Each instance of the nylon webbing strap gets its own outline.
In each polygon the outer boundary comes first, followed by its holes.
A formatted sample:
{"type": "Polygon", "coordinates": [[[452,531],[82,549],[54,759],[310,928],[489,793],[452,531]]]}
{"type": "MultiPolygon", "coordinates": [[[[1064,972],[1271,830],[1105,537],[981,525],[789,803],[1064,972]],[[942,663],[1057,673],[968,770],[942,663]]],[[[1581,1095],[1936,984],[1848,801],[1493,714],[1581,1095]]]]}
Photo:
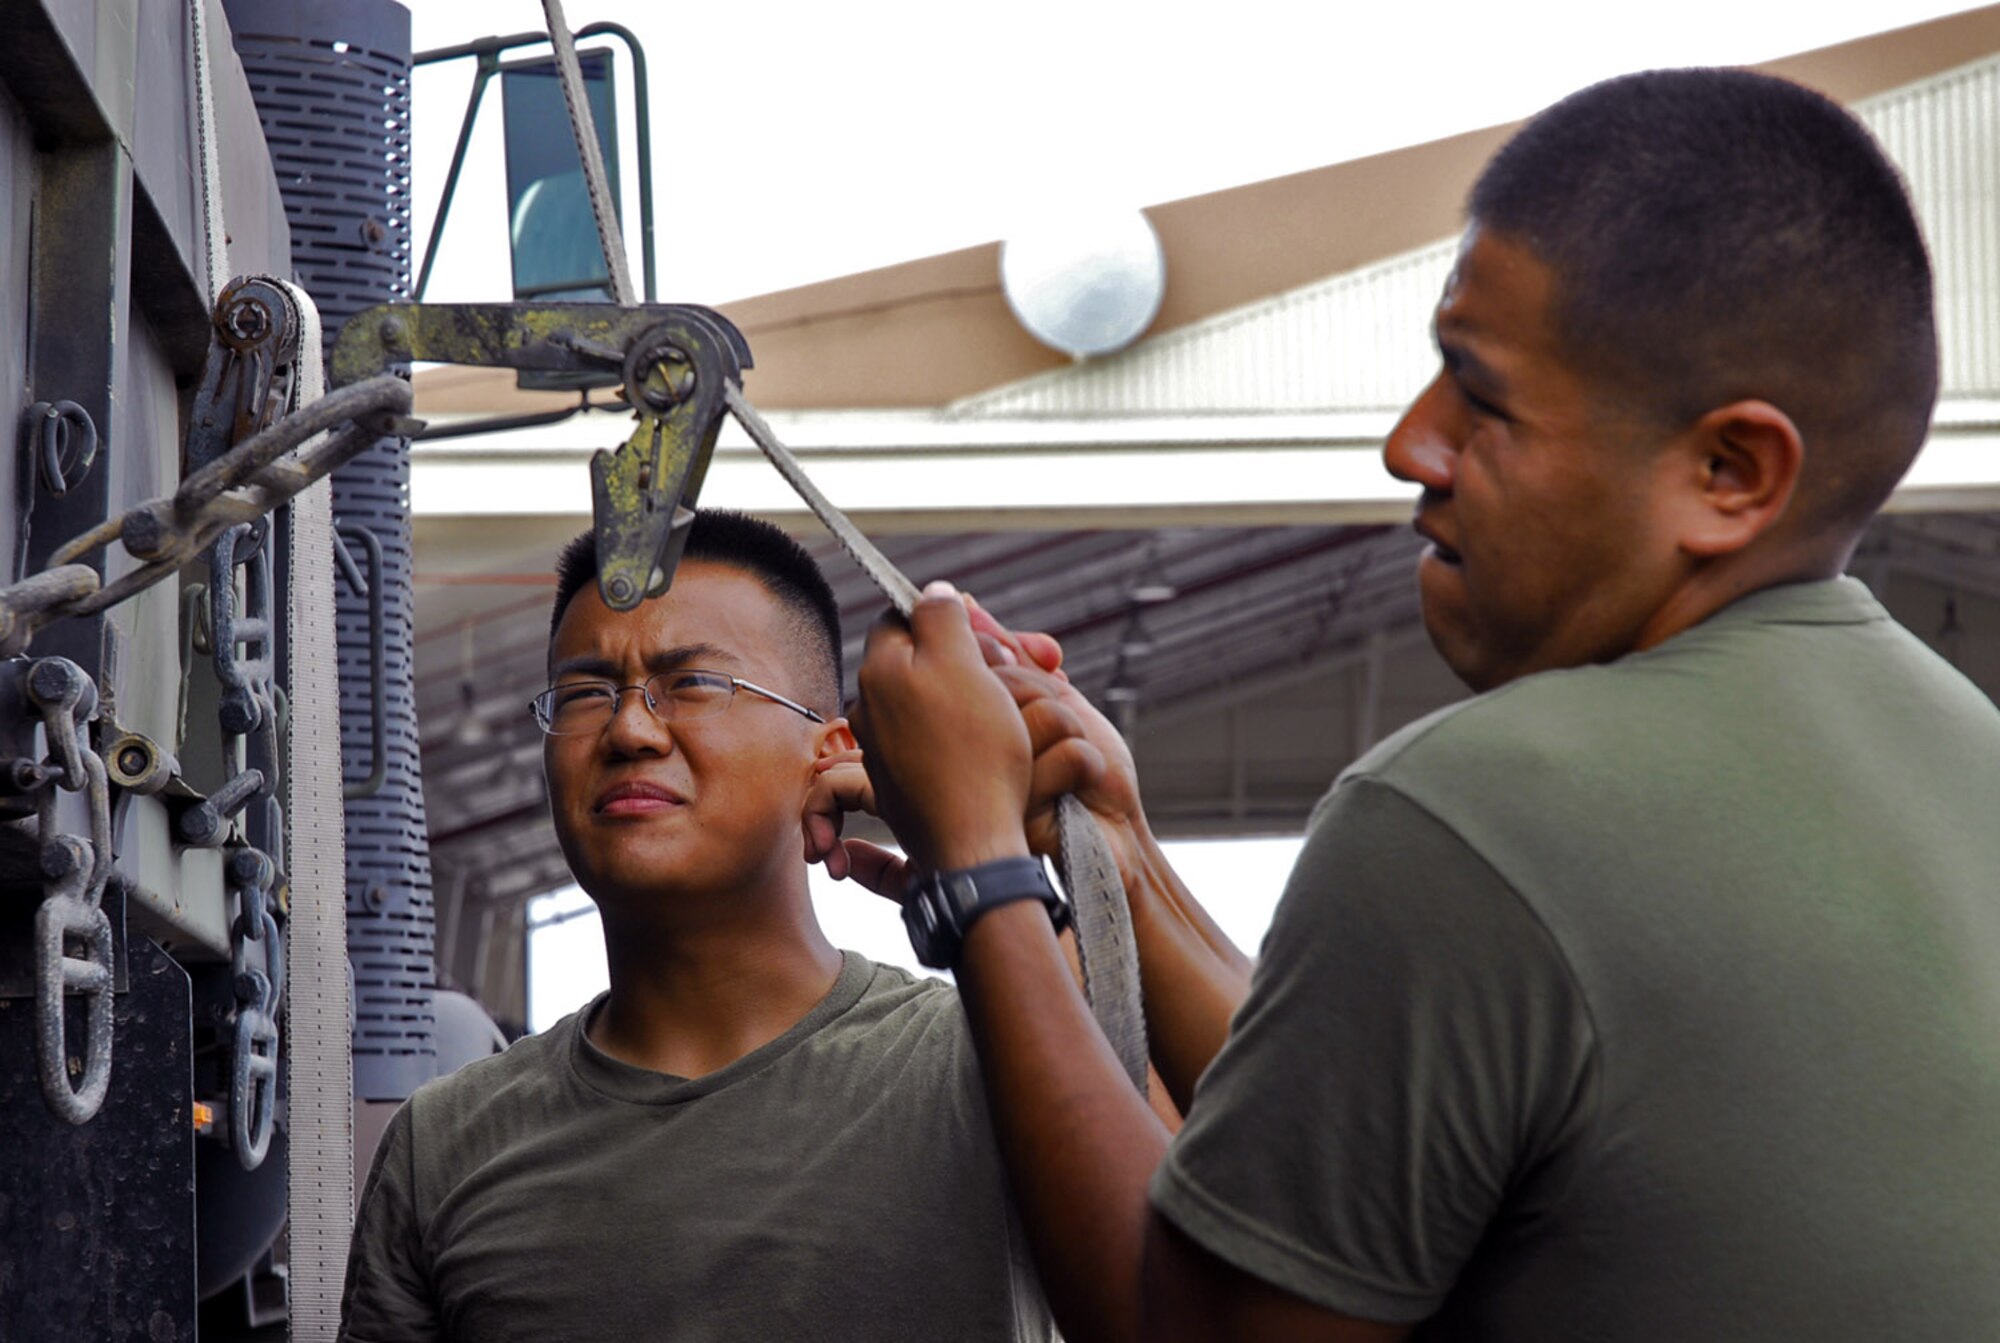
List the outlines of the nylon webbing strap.
{"type": "Polygon", "coordinates": [[[608,274],[610,297],[618,304],[628,306],[637,302],[621,233],[608,183],[608,178],[590,104],[584,88],[573,38],[567,25],[560,0],[542,0],[561,87],[575,139],[608,274]]]}
{"type": "Polygon", "coordinates": [[[212,139],[215,118],[213,88],[207,39],[206,0],[188,0],[190,54],[195,92],[195,119],[196,153],[204,228],[203,240],[208,298],[212,306],[229,277],[219,166],[212,139]]]}
{"type": "Polygon", "coordinates": [[[1148,1062],[1141,979],[1128,901],[1112,855],[1098,821],[1074,795],[1064,795],[1057,804],[1058,845],[1056,868],[1073,909],[1079,958],[1091,1010],[1131,1081],[1142,1093],[1146,1090],[1148,1062]]]}
{"type": "MultiPolygon", "coordinates": [[[[1057,818],[1060,841],[1056,867],[1075,914],[1077,940],[1086,994],[1098,1022],[1129,1078],[1143,1092],[1146,1088],[1148,1059],[1140,975],[1127,898],[1100,824],[1073,795],[1059,800],[1057,818]]],[[[920,595],[914,585],[808,478],[799,463],[733,383],[724,390],[728,406],[755,443],[899,612],[908,617],[920,595]]]]}
{"type": "Polygon", "coordinates": [[[733,382],[725,387],[725,403],[763,453],[897,610],[907,618],[920,598],[917,587],[820,491],[756,409],[747,400],[733,382]]]}
{"type": "Polygon", "coordinates": [[[346,958],[344,824],[341,789],[332,571],[328,558],[334,545],[330,482],[323,481],[296,497],[292,504],[289,627],[291,641],[290,738],[286,772],[290,787],[285,806],[291,901],[287,961],[287,1060],[288,1074],[291,1340],[332,1343],[337,1334],[353,1206],[353,1120],[349,994],[346,958]]]}
{"type": "MultiPolygon", "coordinates": [[[[335,1343],[353,1213],[353,1123],[350,992],[346,952],[344,820],[337,670],[331,481],[324,479],[292,500],[288,583],[289,731],[284,769],[287,865],[291,891],[287,935],[286,1028],[289,1122],[288,1174],[290,1338],[301,1343],[335,1343]]],[[[308,404],[323,394],[321,331],[315,306],[302,290],[283,284],[300,317],[300,404],[308,404]]]]}

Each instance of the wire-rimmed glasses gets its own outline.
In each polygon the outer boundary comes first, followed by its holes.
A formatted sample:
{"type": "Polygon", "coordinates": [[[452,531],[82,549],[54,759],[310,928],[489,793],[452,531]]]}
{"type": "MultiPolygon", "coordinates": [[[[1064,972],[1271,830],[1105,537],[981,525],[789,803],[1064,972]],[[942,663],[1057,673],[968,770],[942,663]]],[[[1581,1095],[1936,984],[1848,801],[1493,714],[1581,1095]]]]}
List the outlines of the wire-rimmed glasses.
{"type": "Polygon", "coordinates": [[[726,711],[739,688],[791,710],[818,724],[826,721],[819,713],[781,694],[738,677],[708,670],[678,669],[656,674],[639,684],[621,685],[606,679],[577,680],[558,683],[534,697],[529,704],[535,721],[545,734],[559,736],[597,733],[612,722],[625,691],[638,690],[649,712],[661,722],[682,721],[712,717],[726,711]]]}

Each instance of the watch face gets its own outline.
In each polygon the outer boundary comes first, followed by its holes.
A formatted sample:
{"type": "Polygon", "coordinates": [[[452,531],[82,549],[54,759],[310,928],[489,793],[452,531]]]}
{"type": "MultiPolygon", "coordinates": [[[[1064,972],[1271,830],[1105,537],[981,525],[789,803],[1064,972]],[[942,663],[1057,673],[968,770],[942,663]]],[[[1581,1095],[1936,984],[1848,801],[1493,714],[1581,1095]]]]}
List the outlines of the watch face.
{"type": "Polygon", "coordinates": [[[903,907],[903,918],[915,953],[920,963],[933,968],[948,968],[947,948],[942,945],[946,940],[941,922],[936,887],[933,880],[924,880],[911,888],[906,895],[903,907]]]}

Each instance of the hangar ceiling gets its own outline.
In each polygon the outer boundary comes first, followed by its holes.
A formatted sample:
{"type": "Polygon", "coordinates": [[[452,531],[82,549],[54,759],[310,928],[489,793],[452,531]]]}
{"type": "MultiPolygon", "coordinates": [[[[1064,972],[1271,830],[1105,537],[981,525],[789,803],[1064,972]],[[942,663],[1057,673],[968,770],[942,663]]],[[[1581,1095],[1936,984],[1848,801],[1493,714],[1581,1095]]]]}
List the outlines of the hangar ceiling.
{"type": "MultiPolygon", "coordinates": [[[[1295,833],[1334,775],[1370,743],[1464,693],[1422,636],[1412,573],[1420,541],[1405,527],[1387,525],[1006,532],[886,536],[883,548],[914,576],[951,578],[1014,627],[1047,629],[1063,640],[1072,677],[1128,731],[1155,826],[1166,836],[1295,833]]],[[[439,960],[447,979],[502,1002],[518,969],[520,912],[526,899],[569,882],[547,816],[538,734],[524,706],[544,682],[550,563],[566,532],[525,538],[507,566],[489,566],[479,583],[428,582],[419,568],[417,682],[421,746],[439,912],[439,960]]],[[[1879,518],[1852,565],[1907,626],[1951,657],[1990,694],[2000,693],[2000,513],[1906,513],[1879,518]]],[[[863,638],[885,603],[828,536],[807,536],[841,603],[850,696],[863,638]]]]}
{"type": "MultiPolygon", "coordinates": [[[[991,281],[992,249],[974,249],[732,306],[759,346],[756,395],[817,478],[914,578],[950,577],[1010,624],[1060,636],[1073,678],[1128,730],[1155,826],[1168,836],[1296,832],[1330,779],[1372,741],[1463,694],[1423,638],[1411,574],[1419,543],[1404,524],[1410,491],[1382,474],[1377,447],[1395,413],[1435,367],[1425,322],[1453,250],[1432,207],[1457,200],[1492,131],[1158,208],[1178,300],[1207,295],[1147,341],[1112,359],[1061,368],[1025,347],[991,281]],[[1344,258],[1265,243],[1291,228],[1330,247],[1351,232],[1374,243],[1344,258]],[[1423,233],[1379,237],[1349,202],[1364,198],[1423,233]],[[1282,281],[1258,265],[1292,252],[1317,259],[1282,281]],[[1382,187],[1349,193],[1358,173],[1382,187]]],[[[547,820],[537,733],[524,706],[542,685],[552,558],[583,522],[586,442],[597,432],[578,422],[420,453],[415,463],[418,707],[445,979],[517,1018],[524,900],[568,881],[547,820]]],[[[1905,170],[1937,260],[1945,391],[1927,451],[1855,557],[1852,571],[1991,695],[2000,688],[2000,512],[2000,419],[2000,273],[1993,248],[1995,98],[2000,96],[1992,9],[1802,58],[1784,71],[1848,96],[1905,170]]],[[[753,453],[724,437],[703,492],[799,528],[836,584],[851,667],[883,601],[753,453]]],[[[448,415],[492,413],[493,375],[463,386],[430,378],[429,406],[448,415]]]]}

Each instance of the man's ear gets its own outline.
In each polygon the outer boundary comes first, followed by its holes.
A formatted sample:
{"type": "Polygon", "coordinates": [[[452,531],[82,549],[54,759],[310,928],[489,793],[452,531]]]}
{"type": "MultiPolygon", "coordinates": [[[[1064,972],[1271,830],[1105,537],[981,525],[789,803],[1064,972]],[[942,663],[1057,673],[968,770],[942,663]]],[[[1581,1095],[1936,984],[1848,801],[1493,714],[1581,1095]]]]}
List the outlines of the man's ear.
{"type": "Polygon", "coordinates": [[[837,717],[822,726],[815,756],[821,759],[844,752],[858,750],[858,744],[846,717],[837,717]]]}
{"type": "Polygon", "coordinates": [[[1677,456],[1687,488],[1679,494],[1684,505],[1677,522],[1681,550],[1708,559],[1743,550],[1778,523],[1799,487],[1806,454],[1802,436],[1788,414],[1767,401],[1749,399],[1719,407],[1702,416],[1683,436],[1677,456]]]}

